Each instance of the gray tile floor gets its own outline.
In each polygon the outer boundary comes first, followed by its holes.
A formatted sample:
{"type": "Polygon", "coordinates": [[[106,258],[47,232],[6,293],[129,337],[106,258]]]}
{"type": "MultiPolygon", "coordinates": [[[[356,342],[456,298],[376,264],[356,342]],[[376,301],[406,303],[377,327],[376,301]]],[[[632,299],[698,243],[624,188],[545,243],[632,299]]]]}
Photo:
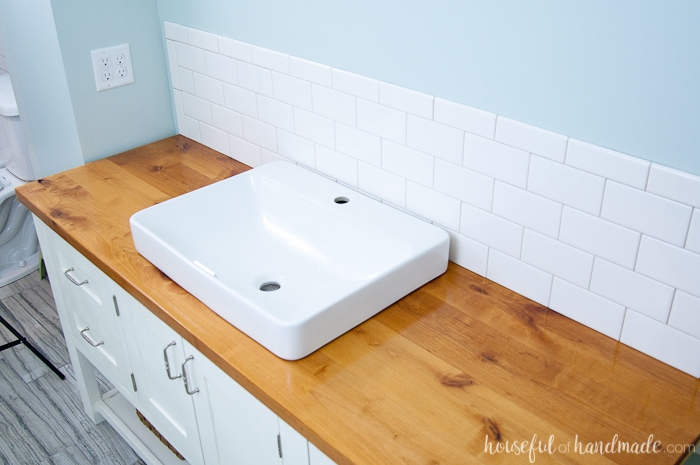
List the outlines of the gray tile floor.
{"type": "MultiPolygon", "coordinates": [[[[107,423],[96,425],[83,414],[60,324],[48,280],[40,280],[38,271],[0,289],[0,314],[25,336],[68,377],[62,381],[35,357],[28,349],[21,345],[0,352],[0,464],[17,465],[129,465],[142,463],[133,451],[107,423]]],[[[13,335],[0,325],[0,345],[13,340],[13,335]]]]}

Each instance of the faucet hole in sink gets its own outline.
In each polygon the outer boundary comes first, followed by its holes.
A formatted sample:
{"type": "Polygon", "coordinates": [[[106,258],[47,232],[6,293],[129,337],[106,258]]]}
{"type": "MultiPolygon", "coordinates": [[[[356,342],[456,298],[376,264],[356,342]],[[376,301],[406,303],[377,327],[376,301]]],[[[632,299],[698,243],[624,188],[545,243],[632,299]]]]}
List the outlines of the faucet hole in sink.
{"type": "Polygon", "coordinates": [[[264,292],[270,292],[278,290],[281,286],[279,283],[275,282],[266,282],[261,285],[259,289],[264,292]]]}
{"type": "Polygon", "coordinates": [[[349,202],[350,200],[349,198],[342,196],[341,196],[334,199],[334,202],[338,204],[345,204],[349,202]]]}

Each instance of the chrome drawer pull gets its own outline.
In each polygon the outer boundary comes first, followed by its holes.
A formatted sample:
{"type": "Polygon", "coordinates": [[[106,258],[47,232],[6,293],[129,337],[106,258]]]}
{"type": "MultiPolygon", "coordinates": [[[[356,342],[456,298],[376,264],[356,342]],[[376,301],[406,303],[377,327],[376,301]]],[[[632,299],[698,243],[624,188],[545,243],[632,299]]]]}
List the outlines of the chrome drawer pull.
{"type": "Polygon", "coordinates": [[[182,377],[182,374],[177,374],[177,376],[172,376],[170,372],[170,366],[167,353],[168,348],[176,345],[176,341],[171,341],[163,350],[163,355],[165,364],[166,372],[167,375],[170,380],[174,380],[182,377]]]}
{"type": "Polygon", "coordinates": [[[88,283],[88,279],[83,280],[85,281],[79,282],[73,277],[69,274],[71,271],[75,271],[73,267],[70,268],[64,271],[64,274],[73,284],[77,286],[81,286],[88,283]]]}
{"type": "Polygon", "coordinates": [[[104,344],[104,341],[99,341],[101,342],[96,343],[90,338],[85,333],[91,328],[87,327],[86,328],[80,331],[80,333],[84,340],[88,342],[92,347],[97,347],[104,344]]]}
{"type": "Polygon", "coordinates": [[[186,393],[189,395],[193,395],[199,392],[199,388],[195,388],[194,390],[190,390],[188,379],[187,377],[185,365],[190,361],[194,359],[194,355],[190,355],[182,364],[182,376],[185,387],[186,393]]]}

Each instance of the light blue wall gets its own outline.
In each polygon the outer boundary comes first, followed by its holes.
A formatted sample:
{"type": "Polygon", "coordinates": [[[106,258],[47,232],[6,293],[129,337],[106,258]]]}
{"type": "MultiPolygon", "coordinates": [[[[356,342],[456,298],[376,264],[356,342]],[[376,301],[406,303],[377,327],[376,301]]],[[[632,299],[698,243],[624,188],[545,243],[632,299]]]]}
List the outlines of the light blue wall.
{"type": "Polygon", "coordinates": [[[101,158],[172,135],[176,132],[172,103],[168,83],[161,24],[156,0],[53,0],[53,8],[56,27],[85,161],[101,158]],[[90,50],[121,44],[130,43],[135,84],[97,93],[95,86],[90,55],[90,50]]]}
{"type": "Polygon", "coordinates": [[[700,174],[700,25],[700,1],[623,0],[518,0],[333,0],[158,0],[162,19],[216,33],[432,94],[689,172],[700,174]]]}
{"type": "Polygon", "coordinates": [[[0,33],[23,124],[38,176],[44,176],[93,160],[124,151],[174,134],[176,130],[171,96],[169,90],[161,23],[156,0],[0,0],[0,33]],[[121,44],[130,43],[135,77],[135,84],[99,93],[96,91],[90,59],[90,50],[121,44]]]}
{"type": "Polygon", "coordinates": [[[1,0],[0,5],[0,30],[9,70],[28,147],[37,177],[48,175],[83,163],[76,124],[60,53],[50,0],[34,0],[30,2],[11,0],[1,0]]]}

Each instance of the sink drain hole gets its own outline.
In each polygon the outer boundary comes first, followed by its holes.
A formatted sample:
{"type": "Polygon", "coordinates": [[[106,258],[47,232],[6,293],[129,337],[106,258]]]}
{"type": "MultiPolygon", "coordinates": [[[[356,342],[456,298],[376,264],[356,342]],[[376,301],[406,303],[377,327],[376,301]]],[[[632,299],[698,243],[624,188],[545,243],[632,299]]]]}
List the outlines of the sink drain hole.
{"type": "Polygon", "coordinates": [[[278,290],[281,286],[279,283],[275,282],[266,282],[261,285],[259,289],[264,292],[270,292],[278,290]]]}
{"type": "Polygon", "coordinates": [[[350,200],[349,198],[342,196],[341,196],[334,199],[335,203],[340,204],[344,204],[349,202],[350,200]]]}

